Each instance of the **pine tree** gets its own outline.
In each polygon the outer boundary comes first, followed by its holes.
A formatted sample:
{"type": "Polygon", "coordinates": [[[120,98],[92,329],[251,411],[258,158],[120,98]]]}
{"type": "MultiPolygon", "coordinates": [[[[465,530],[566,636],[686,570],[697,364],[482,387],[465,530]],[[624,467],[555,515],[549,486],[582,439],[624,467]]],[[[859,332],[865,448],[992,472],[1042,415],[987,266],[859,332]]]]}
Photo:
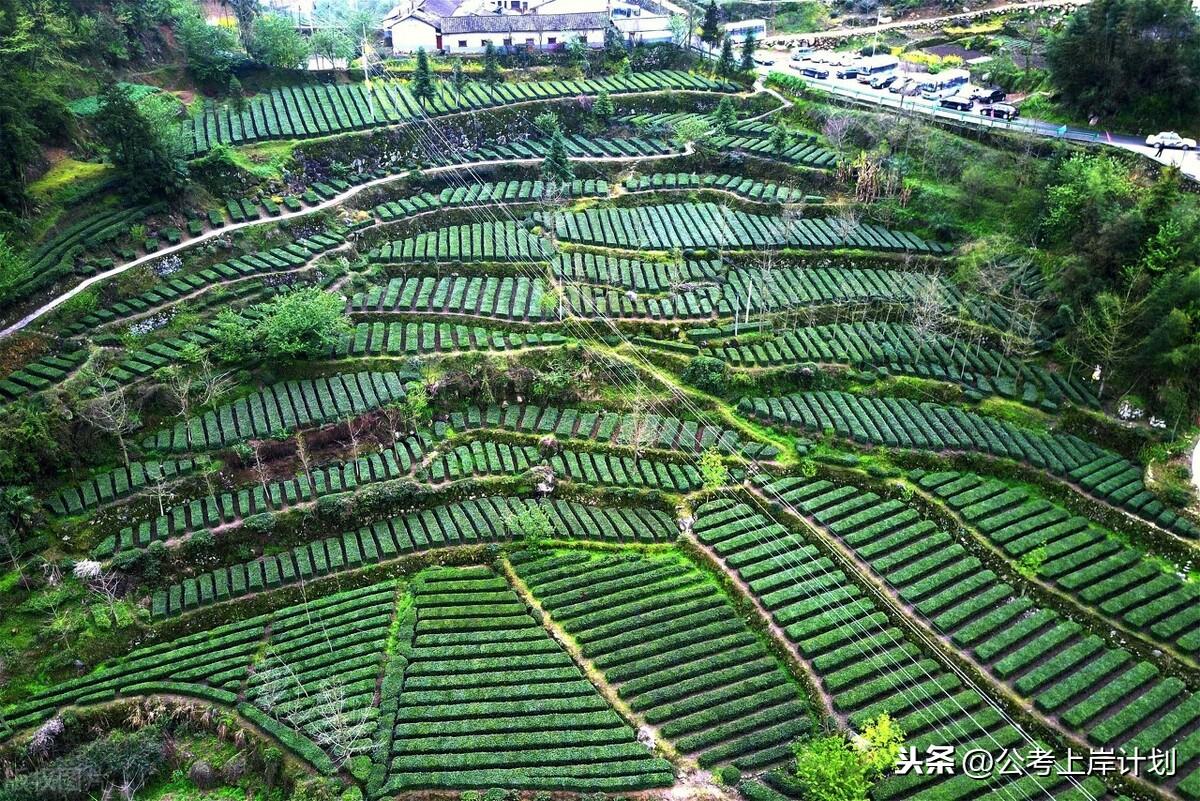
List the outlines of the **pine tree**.
{"type": "Polygon", "coordinates": [[[715,0],[711,0],[705,10],[704,19],[701,28],[701,40],[713,48],[720,39],[719,12],[716,5],[715,0]]]}
{"type": "Polygon", "coordinates": [[[608,91],[601,90],[598,94],[594,102],[592,110],[596,118],[600,121],[606,123],[609,121],[615,112],[614,106],[608,91]]]}
{"type": "Polygon", "coordinates": [[[717,71],[720,76],[728,78],[735,74],[736,68],[731,39],[727,36],[723,39],[721,51],[717,66],[717,71]]]}
{"type": "Polygon", "coordinates": [[[749,32],[744,41],[741,53],[739,68],[741,72],[752,72],[755,68],[754,55],[757,44],[753,32],[749,32]]]}
{"type": "Polygon", "coordinates": [[[549,150],[542,166],[542,172],[545,180],[560,183],[566,183],[574,180],[573,166],[568,158],[565,139],[561,131],[556,129],[551,137],[549,150]]]}
{"type": "Polygon", "coordinates": [[[434,98],[435,92],[430,64],[424,47],[417,50],[417,61],[410,87],[410,91],[423,108],[434,98]]]}
{"type": "Polygon", "coordinates": [[[769,144],[772,150],[777,156],[781,156],[792,144],[791,135],[789,131],[781,124],[777,124],[772,130],[769,136],[769,144]]]}
{"type": "Polygon", "coordinates": [[[736,123],[737,119],[737,114],[736,109],[731,99],[726,95],[719,103],[714,112],[714,121],[717,127],[723,130],[727,129],[736,123]]]}
{"type": "Polygon", "coordinates": [[[485,48],[483,74],[483,82],[489,87],[493,100],[495,95],[495,88],[503,79],[500,70],[497,58],[497,53],[494,45],[489,41],[485,48]]]}

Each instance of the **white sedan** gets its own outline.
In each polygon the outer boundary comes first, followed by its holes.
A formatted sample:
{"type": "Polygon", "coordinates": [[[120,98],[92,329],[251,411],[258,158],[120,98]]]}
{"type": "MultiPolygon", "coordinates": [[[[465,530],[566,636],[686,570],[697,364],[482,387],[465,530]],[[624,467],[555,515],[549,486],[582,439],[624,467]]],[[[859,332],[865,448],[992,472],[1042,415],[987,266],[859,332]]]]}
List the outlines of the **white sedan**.
{"type": "Polygon", "coordinates": [[[1196,148],[1197,144],[1195,139],[1182,137],[1176,132],[1161,132],[1157,134],[1148,136],[1146,140],[1146,145],[1151,147],[1178,148],[1189,150],[1196,148]]]}

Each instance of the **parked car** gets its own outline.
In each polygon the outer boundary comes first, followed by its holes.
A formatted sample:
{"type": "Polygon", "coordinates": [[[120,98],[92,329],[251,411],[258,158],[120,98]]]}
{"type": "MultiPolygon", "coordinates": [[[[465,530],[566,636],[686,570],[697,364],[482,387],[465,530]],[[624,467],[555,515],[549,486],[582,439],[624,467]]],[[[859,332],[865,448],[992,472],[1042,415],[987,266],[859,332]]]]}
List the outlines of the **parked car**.
{"type": "Polygon", "coordinates": [[[774,58],[758,55],[757,54],[753,56],[753,60],[756,65],[766,67],[774,65],[775,61],[774,58]]]}
{"type": "Polygon", "coordinates": [[[847,78],[854,78],[858,76],[859,70],[857,66],[845,66],[837,69],[835,73],[837,77],[842,79],[847,78]]]}
{"type": "Polygon", "coordinates": [[[1161,146],[1165,148],[1174,148],[1188,150],[1196,148],[1197,144],[1195,139],[1182,137],[1176,132],[1171,131],[1169,132],[1161,132],[1147,137],[1146,142],[1146,146],[1156,147],[1161,146]]]}
{"type": "Polygon", "coordinates": [[[962,95],[953,95],[940,99],[940,106],[947,109],[963,111],[970,111],[974,106],[974,101],[969,97],[962,95]]]}
{"type": "Polygon", "coordinates": [[[982,103],[991,104],[998,103],[1006,99],[1007,95],[1003,90],[997,88],[979,87],[974,87],[970,93],[971,98],[978,102],[982,103]]]}
{"type": "Polygon", "coordinates": [[[800,74],[804,77],[822,79],[827,79],[829,76],[829,70],[825,68],[810,64],[804,67],[800,70],[800,74]]]}
{"type": "Polygon", "coordinates": [[[896,80],[887,87],[889,92],[895,94],[901,94],[913,83],[913,79],[909,77],[899,76],[896,80]]]}
{"type": "Polygon", "coordinates": [[[1019,109],[1012,105],[1005,103],[997,103],[980,109],[981,115],[998,119],[1013,120],[1019,118],[1019,109]]]}
{"type": "Polygon", "coordinates": [[[911,97],[918,96],[923,94],[920,80],[912,80],[901,90],[900,95],[907,97],[911,97]]]}
{"type": "Polygon", "coordinates": [[[800,46],[793,49],[791,55],[791,60],[799,62],[800,61],[809,60],[809,58],[813,53],[813,48],[808,46],[800,46]]]}
{"type": "Polygon", "coordinates": [[[878,90],[888,88],[895,84],[900,76],[893,74],[884,74],[871,77],[868,82],[870,87],[878,90]]]}

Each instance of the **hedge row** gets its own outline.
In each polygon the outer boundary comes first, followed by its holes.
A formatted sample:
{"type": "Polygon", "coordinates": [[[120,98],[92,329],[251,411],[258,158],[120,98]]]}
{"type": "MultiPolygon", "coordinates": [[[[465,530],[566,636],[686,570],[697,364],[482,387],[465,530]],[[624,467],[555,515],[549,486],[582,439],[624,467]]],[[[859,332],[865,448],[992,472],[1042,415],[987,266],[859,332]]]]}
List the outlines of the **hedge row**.
{"type": "Polygon", "coordinates": [[[368,84],[314,84],[278,87],[248,98],[240,110],[227,105],[207,104],[199,117],[183,121],[183,134],[192,154],[201,154],[218,143],[237,144],[268,139],[313,137],[398,123],[433,115],[505,105],[522,101],[576,97],[606,91],[612,94],[669,90],[733,91],[734,85],[681,71],[660,70],[582,80],[501,83],[492,88],[470,81],[459,96],[443,83],[437,83],[437,96],[423,109],[410,93],[406,82],[381,79],[368,84]]]}
{"type": "Polygon", "coordinates": [[[636,733],[613,712],[564,651],[530,615],[506,581],[483,569],[441,569],[424,571],[411,585],[417,615],[412,643],[401,646],[408,664],[397,700],[396,724],[391,743],[390,768],[383,791],[389,793],[426,789],[479,786],[484,776],[489,787],[586,791],[649,788],[673,783],[671,764],[655,757],[636,740],[636,733]]]}
{"type": "MultiPolygon", "coordinates": [[[[971,653],[994,677],[1095,744],[1114,748],[1122,746],[1134,731],[1156,724],[1170,702],[1180,695],[1184,686],[1176,678],[1160,679],[1156,667],[1146,662],[1097,676],[1086,671],[1099,659],[1111,660],[1114,665],[1128,665],[1135,658],[1123,649],[1106,649],[1101,638],[1090,635],[1052,609],[1040,607],[1003,582],[962,545],[900,501],[886,501],[875,494],[850,485],[836,486],[826,480],[760,478],[766,493],[791,509],[812,519],[842,541],[892,587],[900,598],[958,647],[971,653]],[[1114,706],[1145,686],[1144,700],[1114,712],[1114,706]],[[1066,684],[1070,692],[1055,689],[1066,684]]],[[[1177,731],[1163,731],[1163,739],[1150,745],[1168,749],[1178,744],[1177,731]]],[[[1101,552],[1085,558],[1077,552],[1074,559],[1081,565],[1103,556],[1101,552]]],[[[1200,708],[1186,724],[1200,723],[1200,708]]],[[[1047,551],[1061,552],[1051,543],[1047,551]]]]}
{"type": "Polygon", "coordinates": [[[559,197],[577,198],[607,196],[609,189],[607,181],[600,179],[586,179],[558,184],[536,180],[516,180],[482,183],[445,188],[435,195],[428,192],[380,204],[374,208],[374,214],[382,221],[389,222],[413,215],[438,209],[505,202],[527,202],[559,197]]]}
{"type": "Polygon", "coordinates": [[[535,507],[544,512],[552,536],[624,542],[652,542],[669,540],[676,534],[672,519],[665,512],[638,508],[594,507],[567,501],[536,501],[500,496],[489,496],[412,512],[376,522],[368,526],[240,564],[218,568],[154,593],[151,608],[153,617],[173,615],[213,603],[391,559],[411,552],[457,545],[518,539],[531,533],[521,527],[520,516],[535,507]]]}
{"type": "Polygon", "coordinates": [[[457,432],[482,428],[491,428],[536,435],[550,435],[568,438],[589,440],[621,446],[637,446],[695,453],[714,447],[726,454],[738,452],[742,444],[736,431],[654,414],[638,415],[605,411],[582,411],[570,408],[542,407],[530,404],[511,404],[507,406],[472,407],[465,412],[452,412],[449,418],[450,427],[457,432]]]}
{"type": "Polygon", "coordinates": [[[557,333],[519,332],[442,323],[401,323],[365,322],[356,324],[353,330],[343,335],[331,349],[330,356],[336,358],[367,356],[413,356],[468,351],[514,350],[528,348],[558,346],[568,341],[557,333]]]}
{"type": "Polygon", "coordinates": [[[774,337],[758,339],[740,345],[719,347],[716,352],[733,366],[770,367],[805,362],[848,363],[859,368],[871,368],[959,383],[986,393],[994,393],[1031,402],[1045,396],[1055,407],[1065,399],[1080,405],[1095,406],[1098,402],[1093,392],[1076,377],[1070,380],[1039,365],[1013,359],[978,342],[948,341],[945,336],[922,334],[909,323],[857,322],[794,328],[774,337]]]}
{"type": "Polygon", "coordinates": [[[940,243],[928,242],[910,233],[891,231],[880,226],[863,223],[845,229],[837,222],[814,217],[788,221],[778,217],[732,210],[714,203],[680,203],[665,205],[589,209],[577,212],[546,213],[546,221],[554,225],[557,238],[561,241],[628,249],[719,248],[745,249],[789,247],[812,248],[853,248],[938,254],[949,251],[940,243]]]}
{"type": "Polygon", "coordinates": [[[94,550],[97,557],[104,558],[117,551],[147,547],[151,542],[177,538],[208,528],[231,524],[256,515],[283,510],[326,495],[350,491],[365,484],[396,479],[408,475],[434,442],[428,432],[418,432],[381,451],[354,460],[315,467],[308,473],[205,496],[166,507],[161,514],[123,528],[116,537],[107,538],[94,550]]]}
{"type": "Polygon", "coordinates": [[[47,499],[46,504],[55,514],[75,514],[143,491],[163,481],[172,480],[187,474],[196,468],[196,463],[190,459],[169,459],[161,461],[134,462],[114,469],[96,474],[77,484],[60,489],[47,499]]]}
{"type": "Polygon", "coordinates": [[[87,334],[102,325],[134,315],[144,314],[198,291],[226,281],[260,274],[291,271],[308,263],[315,255],[343,242],[344,238],[337,233],[327,232],[301,239],[285,246],[241,256],[211,266],[195,273],[171,278],[155,284],[154,288],[134,297],[121,300],[89,314],[69,329],[72,334],[87,334]]]}
{"type": "Polygon", "coordinates": [[[46,389],[62,381],[83,363],[87,357],[87,351],[82,349],[61,354],[42,356],[26,364],[0,380],[0,400],[16,400],[32,393],[46,389]]]}
{"type": "Polygon", "coordinates": [[[1200,527],[1164,507],[1145,486],[1139,465],[1071,435],[1034,432],[1005,421],[950,406],[891,397],[873,398],[838,392],[808,392],[768,398],[744,398],[739,404],[739,411],[765,422],[782,424],[815,432],[830,431],[859,443],[921,450],[981,452],[1025,462],[1080,485],[1085,491],[1186,538],[1200,538],[1200,527]]]}
{"type": "Polygon", "coordinates": [[[679,285],[719,281],[724,273],[719,262],[690,260],[666,263],[613,257],[590,253],[568,252],[559,254],[553,262],[553,269],[557,278],[564,283],[578,283],[593,284],[645,293],[674,292],[679,285]]]}
{"type": "Polygon", "coordinates": [[[939,496],[996,545],[1016,560],[1042,548],[1044,559],[1037,569],[1040,577],[1089,606],[1126,622],[1130,627],[1155,640],[1169,642],[1187,654],[1200,654],[1200,588],[1164,571],[1143,554],[1092,523],[1044,500],[1032,498],[1025,489],[1012,489],[1001,482],[955,472],[941,472],[918,475],[918,484],[939,496]]]}
{"type": "Polygon", "coordinates": [[[802,190],[771,181],[763,181],[742,176],[723,174],[670,173],[655,173],[627,178],[624,183],[625,190],[632,192],[674,190],[720,189],[754,201],[772,203],[792,203],[807,202],[812,197],[802,190]]]}
{"type": "Polygon", "coordinates": [[[388,371],[335,374],[314,379],[306,379],[276,383],[233,401],[226,402],[201,415],[145,438],[143,446],[162,450],[187,451],[193,448],[217,448],[254,438],[285,436],[298,429],[313,425],[335,422],[386,406],[405,397],[405,384],[416,378],[411,374],[388,371]]]}
{"type": "Polygon", "coordinates": [[[462,224],[421,232],[412,237],[384,244],[378,251],[372,251],[370,255],[372,261],[390,263],[421,262],[534,262],[547,260],[554,251],[549,241],[528,231],[517,222],[502,221],[462,224]]]}
{"type": "MultiPolygon", "coordinates": [[[[991,750],[1022,746],[1023,736],[975,691],[964,687],[958,677],[930,659],[922,659],[922,645],[891,624],[887,616],[827,557],[795,530],[783,528],[755,508],[731,499],[718,499],[697,507],[694,528],[696,536],[736,572],[815,671],[837,710],[844,711],[857,729],[883,712],[889,713],[907,735],[906,744],[922,749],[927,744],[954,744],[959,754],[973,746],[991,750]]],[[[882,801],[911,797],[949,799],[980,791],[980,781],[960,776],[912,773],[883,780],[872,793],[882,801]]],[[[1019,778],[999,775],[985,791],[1002,797],[1019,778]]],[[[1062,777],[1042,779],[1048,789],[1064,786],[1062,777]]]]}
{"type": "Polygon", "coordinates": [[[705,767],[731,763],[749,771],[779,762],[790,755],[790,740],[813,730],[811,716],[796,686],[762,644],[748,629],[716,587],[699,571],[673,559],[654,559],[628,555],[597,557],[577,552],[547,557],[529,553],[515,555],[517,571],[546,610],[579,642],[585,654],[604,670],[631,707],[705,767]]]}
{"type": "Polygon", "coordinates": [[[349,300],[349,312],[380,312],[416,314],[450,314],[536,322],[557,318],[555,302],[547,309],[544,299],[554,297],[544,295],[545,287],[541,279],[507,276],[436,276],[392,278],[384,287],[376,286],[364,292],[355,293],[349,300]]]}

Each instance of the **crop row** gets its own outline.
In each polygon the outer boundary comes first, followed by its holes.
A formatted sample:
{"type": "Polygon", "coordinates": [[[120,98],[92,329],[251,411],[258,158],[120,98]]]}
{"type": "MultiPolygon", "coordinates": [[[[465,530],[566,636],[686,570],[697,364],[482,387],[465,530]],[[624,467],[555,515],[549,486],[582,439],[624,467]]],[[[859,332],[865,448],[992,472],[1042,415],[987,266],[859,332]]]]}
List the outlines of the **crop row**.
{"type": "Polygon", "coordinates": [[[60,489],[47,499],[46,504],[55,514],[73,514],[100,506],[122,498],[148,490],[159,484],[176,479],[193,471],[197,465],[190,459],[173,459],[160,461],[137,462],[95,474],[80,482],[60,489]]]}
{"type": "MultiPolygon", "coordinates": [[[[781,160],[809,167],[828,168],[834,165],[837,159],[836,152],[818,143],[816,136],[789,131],[789,144],[780,152],[768,141],[777,124],[767,120],[742,120],[734,123],[718,131],[708,141],[709,146],[718,150],[747,152],[772,159],[781,160]]],[[[632,124],[636,129],[645,131],[674,130],[682,122],[699,119],[711,125],[715,123],[715,114],[700,115],[680,112],[673,113],[638,114],[623,117],[622,121],[632,124]]]]}
{"type": "Polygon", "coordinates": [[[600,668],[634,710],[685,753],[695,755],[701,767],[732,763],[747,771],[786,761],[791,755],[790,741],[813,730],[813,721],[798,689],[711,581],[698,570],[675,559],[658,559],[627,555],[600,557],[571,552],[547,557],[536,553],[515,554],[516,570],[551,616],[581,645],[584,654],[600,668]]]}
{"type": "Polygon", "coordinates": [[[407,664],[399,691],[386,782],[382,790],[387,794],[414,790],[490,786],[505,788],[587,791],[649,788],[673,783],[673,768],[638,742],[634,731],[618,717],[563,650],[533,618],[506,582],[485,568],[441,569],[426,570],[411,584],[416,618],[411,641],[399,641],[397,649],[407,664]]]}
{"type": "Polygon", "coordinates": [[[510,331],[441,323],[364,323],[357,323],[351,331],[343,335],[331,349],[330,357],[339,358],[366,356],[414,356],[465,351],[517,350],[527,348],[558,346],[567,341],[560,334],[510,331]]]}
{"type": "Polygon", "coordinates": [[[25,364],[0,381],[0,400],[16,400],[34,392],[46,389],[62,381],[88,358],[86,350],[76,350],[56,355],[45,355],[25,364]]]}
{"type": "Polygon", "coordinates": [[[691,190],[706,189],[723,190],[754,201],[769,203],[795,203],[823,201],[823,198],[806,194],[804,190],[791,187],[775,182],[728,174],[668,173],[654,173],[627,178],[624,183],[625,190],[632,192],[668,190],[691,190]]]}
{"type": "Polygon", "coordinates": [[[212,266],[192,274],[170,278],[155,284],[154,288],[134,297],[121,300],[90,313],[69,329],[72,334],[88,334],[101,325],[131,316],[142,314],[219,283],[249,276],[293,270],[307,263],[315,255],[343,242],[341,235],[331,232],[324,232],[270,250],[247,254],[212,266]]]}
{"type": "Polygon", "coordinates": [[[562,184],[549,183],[539,180],[512,180],[444,188],[437,195],[426,192],[409,197],[383,203],[374,208],[374,214],[383,221],[387,222],[438,209],[506,202],[530,202],[559,197],[572,198],[607,196],[609,191],[608,182],[602,179],[573,180],[562,184]]]}
{"type": "MultiPolygon", "coordinates": [[[[308,600],[304,604],[234,622],[137,649],[105,663],[87,675],[65,680],[4,711],[3,715],[15,730],[35,726],[66,705],[106,702],[118,693],[128,696],[150,693],[184,695],[233,707],[250,677],[249,666],[264,653],[288,652],[297,633],[318,630],[340,641],[366,626],[383,627],[373,647],[381,653],[385,643],[389,612],[379,603],[394,592],[394,585],[382,584],[308,600]]],[[[320,749],[303,734],[274,720],[287,721],[282,708],[271,711],[275,717],[267,718],[260,708],[252,707],[254,723],[266,723],[287,747],[319,767],[328,767],[328,755],[322,758],[320,749]]],[[[324,673],[331,679],[337,676],[336,663],[324,673]]]]}
{"type": "Polygon", "coordinates": [[[373,703],[382,660],[395,606],[395,587],[383,583],[339,602],[324,604],[314,612],[301,606],[272,615],[270,637],[246,682],[245,695],[247,702],[319,743],[330,742],[340,758],[370,751],[378,712],[373,703]]]}
{"type": "Polygon", "coordinates": [[[329,376],[276,383],[229,402],[148,437],[142,442],[145,447],[181,452],[197,448],[218,448],[250,439],[285,435],[303,427],[340,421],[387,405],[405,398],[404,384],[413,379],[412,375],[389,371],[336,374],[329,376]]]}
{"type": "Polygon", "coordinates": [[[734,366],[759,367],[790,365],[806,361],[848,363],[860,368],[868,367],[883,368],[893,372],[961,383],[987,393],[995,393],[1032,402],[1044,395],[1055,404],[1066,398],[1079,405],[1096,405],[1094,393],[1077,379],[1069,380],[1038,365],[1012,359],[977,342],[948,342],[946,336],[925,336],[909,323],[859,322],[795,328],[773,338],[763,338],[744,344],[719,348],[718,354],[734,366]]]}
{"type": "Polygon", "coordinates": [[[767,486],[766,492],[829,530],[885,580],[924,619],[1021,696],[1031,699],[1041,712],[1055,715],[1062,725],[1102,747],[1175,748],[1182,776],[1189,774],[1200,756],[1200,702],[1177,677],[1162,678],[1153,664],[1138,661],[1125,649],[1107,647],[1103,639],[1049,608],[1041,607],[1002,581],[951,536],[921,518],[914,509],[852,486],[835,486],[829,482],[786,479],[767,486]],[[1178,703],[1189,712],[1162,721],[1178,703]]]}
{"type": "Polygon", "coordinates": [[[870,398],[839,392],[807,392],[768,398],[747,398],[740,401],[739,410],[765,422],[778,423],[817,432],[829,431],[863,444],[922,450],[980,452],[1026,462],[1079,484],[1090,493],[1122,507],[1180,535],[1191,538],[1200,537],[1200,527],[1167,509],[1145,487],[1140,468],[1127,460],[1069,434],[1040,433],[1000,420],[951,406],[892,397],[870,398]]]}
{"type": "MultiPolygon", "coordinates": [[[[992,752],[1023,745],[1021,734],[975,690],[965,686],[959,677],[928,657],[917,640],[892,625],[880,607],[798,531],[781,526],[756,509],[731,499],[718,499],[696,509],[694,534],[740,577],[814,671],[833,704],[857,729],[886,711],[907,735],[905,745],[921,752],[929,745],[951,745],[960,753],[975,746],[992,752]]],[[[902,798],[951,799],[982,792],[1003,798],[1017,779],[1007,775],[978,780],[959,775],[911,773],[883,780],[872,793],[880,801],[902,798]]],[[[1065,781],[1057,775],[1036,781],[1033,790],[1038,795],[1055,792],[1065,781]]]]}
{"type": "Polygon", "coordinates": [[[570,408],[542,407],[534,405],[511,404],[507,406],[470,407],[466,412],[452,412],[449,418],[451,428],[458,432],[483,428],[489,428],[535,435],[546,435],[589,440],[620,446],[674,450],[696,453],[713,446],[723,453],[736,453],[742,445],[737,431],[654,414],[634,414],[605,411],[582,411],[570,408]]]}
{"type": "Polygon", "coordinates": [[[457,480],[477,475],[498,475],[523,473],[536,466],[545,465],[559,478],[587,484],[685,492],[697,489],[701,486],[699,471],[692,465],[594,452],[564,451],[546,459],[536,447],[476,440],[468,445],[462,445],[436,457],[422,475],[435,483],[457,480]]]}
{"type": "Polygon", "coordinates": [[[560,253],[554,260],[553,269],[557,278],[565,284],[591,284],[630,290],[640,293],[674,292],[684,285],[717,281],[724,275],[721,267],[716,261],[687,261],[654,262],[600,255],[587,252],[560,253]]]}
{"type": "MultiPolygon", "coordinates": [[[[199,117],[183,122],[184,138],[193,154],[203,153],[218,143],[236,144],[267,139],[310,137],[393,124],[420,118],[427,115],[409,91],[406,83],[380,79],[370,84],[317,84],[278,87],[248,98],[240,111],[227,105],[207,104],[199,117]]],[[[730,85],[680,71],[655,71],[585,80],[547,81],[501,84],[491,88],[470,82],[458,97],[440,84],[438,98],[427,108],[430,115],[506,105],[516,102],[573,97],[607,91],[613,94],[681,89],[707,91],[733,89],[730,85]]]]}
{"type": "Polygon", "coordinates": [[[920,485],[944,499],[946,503],[1013,559],[1036,558],[1041,562],[1035,567],[1039,576],[1085,604],[1123,621],[1140,633],[1158,641],[1169,642],[1188,654],[1200,654],[1200,588],[1164,571],[1142,553],[1082,518],[1043,500],[1033,498],[1027,490],[1011,488],[1002,482],[956,472],[914,473],[920,485]]]}
{"type": "Polygon", "coordinates": [[[507,276],[461,276],[392,278],[384,287],[377,286],[350,296],[349,307],[350,312],[375,312],[465,315],[513,320],[541,321],[546,318],[555,319],[553,303],[548,310],[543,302],[545,287],[541,279],[507,276]]]}
{"type": "Polygon", "coordinates": [[[519,516],[534,507],[541,509],[550,525],[552,536],[570,539],[590,539],[620,542],[651,542],[669,540],[676,531],[670,516],[663,512],[638,508],[594,507],[568,501],[532,501],[501,496],[491,496],[434,507],[378,521],[369,526],[296,547],[282,553],[207,572],[154,593],[151,613],[156,617],[178,614],[198,607],[387,560],[416,551],[465,544],[502,541],[523,536],[519,516]]]}
{"type": "Polygon", "coordinates": [[[542,262],[554,253],[552,244],[543,237],[531,233],[515,221],[474,223],[451,226],[421,232],[412,237],[384,244],[369,255],[373,261],[388,263],[421,262],[542,262]]]}
{"type": "Polygon", "coordinates": [[[714,203],[681,203],[675,204],[589,209],[583,211],[554,213],[547,215],[561,241],[626,249],[721,248],[741,249],[790,247],[811,248],[846,248],[938,254],[949,251],[944,245],[926,241],[915,235],[860,222],[848,227],[836,219],[800,218],[793,220],[729,209],[714,203]]]}
{"type": "Polygon", "coordinates": [[[314,468],[295,477],[270,481],[199,498],[165,507],[160,514],[122,529],[116,537],[108,537],[93,551],[97,557],[104,557],[123,550],[147,547],[151,542],[167,540],[212,527],[228,525],[252,516],[286,509],[327,495],[350,491],[365,484],[396,479],[408,475],[433,443],[427,432],[418,432],[381,451],[349,461],[314,468]]]}

